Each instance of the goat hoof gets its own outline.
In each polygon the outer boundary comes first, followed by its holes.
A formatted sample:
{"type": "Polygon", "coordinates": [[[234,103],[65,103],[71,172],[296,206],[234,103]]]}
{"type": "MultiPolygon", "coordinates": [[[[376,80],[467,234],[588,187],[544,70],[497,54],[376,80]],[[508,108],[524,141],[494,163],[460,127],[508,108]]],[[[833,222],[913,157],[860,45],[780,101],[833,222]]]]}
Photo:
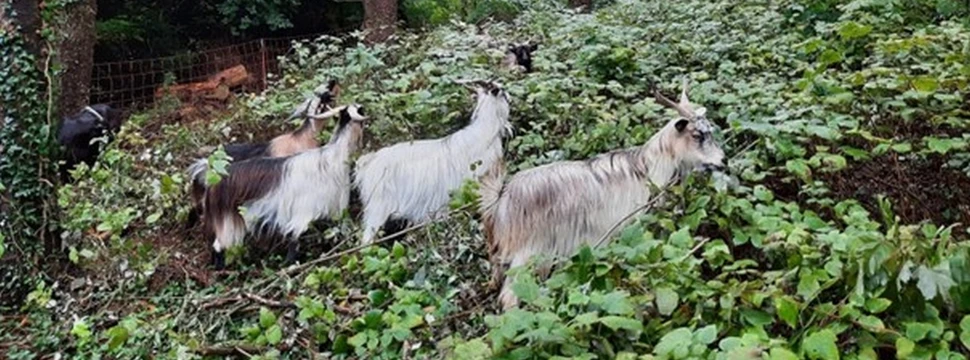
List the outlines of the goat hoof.
{"type": "Polygon", "coordinates": [[[225,253],[223,252],[219,252],[213,251],[212,254],[212,263],[215,270],[219,271],[224,269],[225,267],[225,253]]]}

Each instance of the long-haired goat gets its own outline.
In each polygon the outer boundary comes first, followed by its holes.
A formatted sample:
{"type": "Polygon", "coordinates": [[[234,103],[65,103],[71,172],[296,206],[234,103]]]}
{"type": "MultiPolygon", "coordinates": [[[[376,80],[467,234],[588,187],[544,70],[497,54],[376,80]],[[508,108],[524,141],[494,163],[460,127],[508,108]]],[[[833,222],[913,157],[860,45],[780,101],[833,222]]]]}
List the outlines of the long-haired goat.
{"type": "Polygon", "coordinates": [[[486,83],[473,88],[477,94],[477,103],[469,124],[460,130],[444,138],[399,143],[360,157],[357,163],[354,185],[358,189],[363,209],[363,244],[371,243],[379,229],[389,220],[399,220],[419,222],[434,218],[449,202],[449,192],[460,187],[465,180],[480,176],[495,163],[503,161],[502,137],[512,131],[509,121],[509,99],[507,93],[495,83],[486,83]]]}
{"type": "Polygon", "coordinates": [[[80,163],[91,165],[95,162],[101,151],[101,144],[91,142],[93,140],[104,136],[110,142],[115,132],[120,128],[123,121],[122,111],[117,110],[106,104],[97,104],[86,107],[76,114],[72,116],[64,118],[58,133],[58,139],[61,145],[65,147],[65,164],[62,168],[62,175],[66,176],[68,170],[80,163]]]}
{"type": "Polygon", "coordinates": [[[224,266],[224,250],[242,241],[248,231],[257,226],[262,227],[267,226],[289,239],[287,262],[294,262],[299,245],[298,239],[307,229],[312,221],[326,216],[337,217],[347,208],[350,196],[351,172],[350,156],[357,150],[363,133],[364,119],[363,108],[357,105],[334,109],[340,112],[338,127],[326,146],[287,157],[270,158],[262,157],[231,164],[228,176],[205,192],[204,217],[208,230],[216,236],[213,245],[213,262],[218,269],[224,266]],[[244,208],[244,214],[240,215],[240,207],[244,208]]]}
{"type": "MultiPolygon", "coordinates": [[[[288,120],[303,115],[306,119],[300,127],[292,132],[280,135],[265,143],[242,143],[225,145],[224,150],[234,163],[257,157],[282,157],[319,147],[316,136],[323,128],[323,122],[330,116],[320,116],[320,112],[333,106],[340,89],[339,85],[334,79],[316,89],[313,96],[307,99],[295,109],[288,120]]],[[[201,204],[206,189],[205,174],[208,169],[208,162],[206,158],[200,158],[191,164],[187,170],[192,181],[190,194],[192,207],[186,225],[191,228],[197,222],[201,204]]],[[[326,112],[327,115],[337,114],[335,112],[326,112]]]]}
{"type": "Polygon", "coordinates": [[[505,68],[516,70],[520,70],[528,73],[533,70],[532,63],[532,53],[538,49],[538,44],[532,43],[527,44],[509,45],[502,63],[505,68]]]}
{"type": "MultiPolygon", "coordinates": [[[[556,162],[523,171],[504,181],[501,167],[491,170],[485,175],[480,189],[484,230],[493,267],[493,284],[498,285],[504,277],[504,267],[514,268],[526,264],[532,255],[571,256],[582,244],[595,242],[628,214],[650,201],[651,193],[649,183],[662,187],[696,169],[714,170],[724,168],[725,155],[712,136],[712,126],[705,117],[704,107],[694,108],[687,97],[686,81],[678,104],[655,92],[657,101],[678,111],[680,116],[664,126],[642,146],[601,154],[585,161],[570,161],[556,162]]],[[[506,309],[519,303],[510,287],[512,279],[504,279],[499,299],[506,309]]],[[[540,267],[540,272],[546,273],[549,269],[547,264],[540,267]]]]}

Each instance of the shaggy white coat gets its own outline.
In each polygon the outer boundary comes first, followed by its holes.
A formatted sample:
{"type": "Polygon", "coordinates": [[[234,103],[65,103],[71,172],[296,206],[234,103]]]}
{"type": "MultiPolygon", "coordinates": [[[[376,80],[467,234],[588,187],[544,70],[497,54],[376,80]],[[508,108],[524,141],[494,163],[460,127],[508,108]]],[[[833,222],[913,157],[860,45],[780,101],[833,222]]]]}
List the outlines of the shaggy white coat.
{"type": "Polygon", "coordinates": [[[442,215],[449,201],[450,191],[459,188],[466,179],[477,178],[496,163],[502,161],[503,152],[502,141],[503,132],[511,132],[509,117],[509,103],[507,94],[499,88],[495,93],[478,89],[477,102],[470,125],[444,138],[400,143],[379,150],[363,156],[358,160],[354,184],[358,188],[363,208],[363,244],[371,243],[380,227],[391,218],[419,222],[430,220],[442,215]]]}
{"type": "Polygon", "coordinates": [[[257,225],[269,226],[294,241],[307,230],[312,221],[326,217],[337,218],[349,205],[351,180],[350,173],[352,168],[349,160],[359,143],[362,133],[362,116],[356,113],[354,108],[350,108],[353,119],[342,132],[337,133],[326,146],[296,154],[287,159],[283,168],[283,174],[277,187],[260,198],[246,202],[242,216],[243,223],[239,223],[239,218],[231,214],[217,223],[220,229],[212,246],[217,253],[243,241],[245,235],[257,225]]]}
{"type": "MultiPolygon", "coordinates": [[[[581,245],[597,241],[619,221],[651,200],[651,184],[660,187],[667,185],[681,174],[703,164],[721,164],[725,155],[712,139],[706,144],[697,144],[690,133],[706,130],[709,136],[710,128],[706,120],[692,121],[684,131],[678,131],[674,124],[685,119],[678,119],[670,122],[641,147],[605,153],[586,161],[568,161],[549,164],[520,172],[503,184],[501,171],[486,175],[480,190],[486,236],[493,265],[493,281],[497,285],[504,276],[504,267],[515,268],[526,264],[533,255],[541,254],[552,257],[571,256],[581,245]]],[[[499,298],[505,308],[515,306],[518,302],[510,287],[512,280],[506,277],[499,298]]],[[[547,272],[549,264],[540,265],[541,272],[547,272]]]]}

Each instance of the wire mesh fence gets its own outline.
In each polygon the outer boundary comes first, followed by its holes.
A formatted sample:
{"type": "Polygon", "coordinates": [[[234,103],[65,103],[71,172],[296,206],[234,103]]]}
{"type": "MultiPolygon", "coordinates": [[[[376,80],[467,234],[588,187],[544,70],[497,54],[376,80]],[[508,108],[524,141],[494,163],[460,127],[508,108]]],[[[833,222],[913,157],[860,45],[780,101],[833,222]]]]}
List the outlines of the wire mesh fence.
{"type": "Polygon", "coordinates": [[[264,90],[269,83],[268,74],[279,73],[279,57],[286,54],[290,49],[293,41],[313,39],[322,35],[320,34],[279,38],[266,38],[228,46],[159,58],[98,63],[94,65],[92,77],[90,104],[107,103],[114,107],[128,109],[143,108],[151,105],[169,89],[181,88],[191,90],[193,86],[198,87],[216,86],[221,82],[229,82],[230,88],[247,92],[264,90]]]}

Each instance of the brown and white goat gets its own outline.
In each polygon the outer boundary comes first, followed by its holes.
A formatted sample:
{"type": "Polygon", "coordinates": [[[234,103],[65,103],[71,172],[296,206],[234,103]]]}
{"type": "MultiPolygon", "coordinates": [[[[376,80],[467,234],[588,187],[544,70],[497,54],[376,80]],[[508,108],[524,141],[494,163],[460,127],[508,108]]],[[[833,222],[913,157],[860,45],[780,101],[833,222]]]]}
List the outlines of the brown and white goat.
{"type": "MultiPolygon", "coordinates": [[[[695,109],[687,97],[686,81],[678,104],[656,92],[657,101],[676,110],[681,115],[664,126],[646,143],[639,147],[605,153],[584,161],[569,161],[557,162],[522,171],[504,182],[501,168],[494,169],[484,178],[480,191],[485,234],[493,267],[493,284],[498,285],[503,279],[505,266],[512,268],[526,264],[533,255],[542,254],[557,257],[571,256],[582,244],[592,244],[626,216],[651,200],[651,184],[662,187],[696,169],[712,170],[724,168],[725,155],[712,136],[712,126],[705,117],[705,109],[701,107],[695,109]]],[[[505,279],[499,298],[504,308],[517,306],[518,300],[511,290],[511,279],[505,279]]],[[[548,273],[549,264],[540,265],[540,272],[548,273]]]]}
{"type": "Polygon", "coordinates": [[[289,241],[287,257],[288,262],[295,260],[299,238],[308,228],[312,221],[328,216],[336,218],[348,207],[351,187],[351,169],[350,156],[358,149],[363,132],[365,118],[361,106],[353,105],[336,109],[340,113],[338,126],[327,145],[320,148],[306,151],[287,157],[259,157],[231,164],[228,170],[230,174],[205,192],[204,217],[208,230],[216,236],[213,245],[213,260],[217,268],[224,266],[224,250],[242,242],[247,232],[257,227],[267,227],[287,237],[289,241]],[[244,214],[240,214],[240,207],[244,208],[244,214]]]}
{"type": "MultiPolygon", "coordinates": [[[[317,135],[323,128],[328,116],[318,116],[323,110],[330,109],[340,91],[339,85],[334,79],[319,87],[314,91],[314,95],[306,100],[295,109],[288,120],[300,116],[304,116],[305,120],[299,128],[289,133],[277,136],[267,143],[242,143],[225,145],[224,150],[233,162],[237,162],[258,157],[282,157],[292,155],[307,150],[319,147],[317,135]]],[[[189,176],[192,181],[190,194],[192,207],[190,211],[186,227],[192,227],[197,222],[201,204],[206,191],[205,174],[208,169],[208,162],[206,158],[199,158],[188,168],[189,176]]],[[[325,114],[336,114],[336,112],[329,112],[325,114]]]]}

